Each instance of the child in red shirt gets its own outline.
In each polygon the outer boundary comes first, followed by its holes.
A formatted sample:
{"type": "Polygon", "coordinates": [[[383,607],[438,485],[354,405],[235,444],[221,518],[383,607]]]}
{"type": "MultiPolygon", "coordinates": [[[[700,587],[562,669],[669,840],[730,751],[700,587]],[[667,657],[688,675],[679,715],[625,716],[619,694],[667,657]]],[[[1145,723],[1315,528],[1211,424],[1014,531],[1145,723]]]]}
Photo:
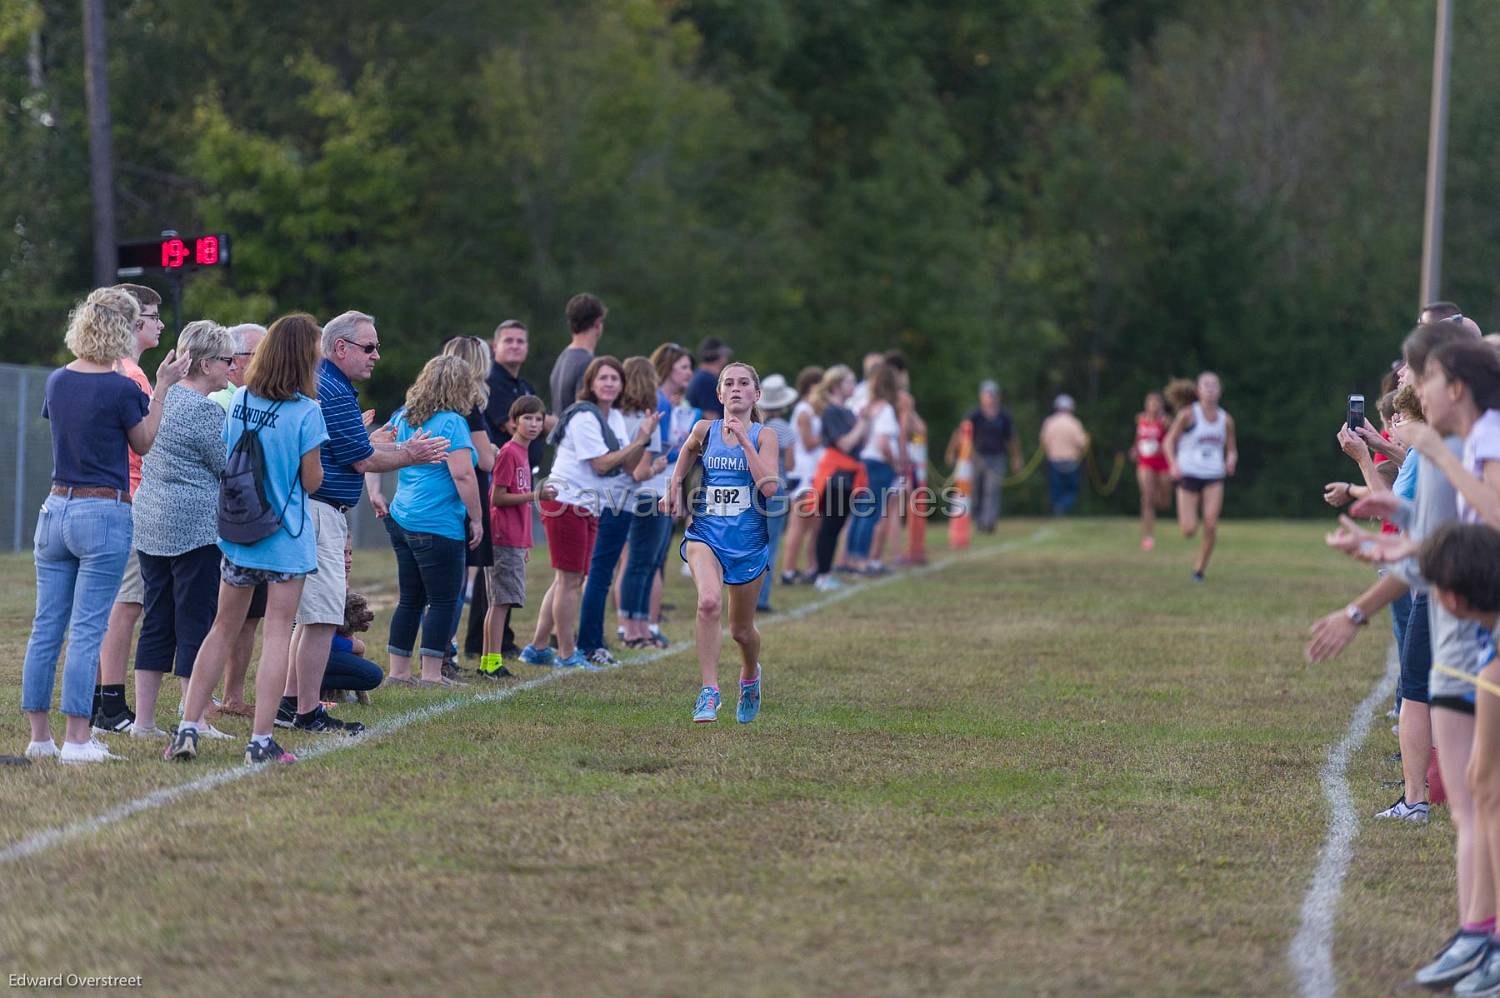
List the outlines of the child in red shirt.
{"type": "Polygon", "coordinates": [[[532,542],[532,505],[538,501],[554,498],[557,492],[550,484],[534,490],[528,450],[531,442],[543,433],[546,415],[544,403],[535,395],[525,395],[516,399],[508,413],[513,436],[499,450],[494,468],[490,511],[494,558],[493,565],[485,568],[489,608],[485,616],[483,648],[480,663],[480,675],[499,677],[512,675],[504,665],[500,653],[506,616],[510,609],[524,606],[526,567],[532,542]]]}

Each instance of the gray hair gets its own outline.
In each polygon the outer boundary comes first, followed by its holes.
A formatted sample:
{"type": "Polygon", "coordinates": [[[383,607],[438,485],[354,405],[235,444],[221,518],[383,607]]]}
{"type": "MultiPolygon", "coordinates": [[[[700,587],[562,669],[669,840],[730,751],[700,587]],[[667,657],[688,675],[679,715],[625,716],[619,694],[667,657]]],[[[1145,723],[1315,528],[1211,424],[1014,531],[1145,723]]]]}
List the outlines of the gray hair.
{"type": "Polygon", "coordinates": [[[321,346],[324,357],[331,357],[337,342],[342,339],[352,341],[357,334],[359,325],[363,323],[376,324],[373,316],[358,311],[350,310],[332,318],[324,325],[321,346]]]}
{"type": "Polygon", "coordinates": [[[245,348],[247,335],[252,332],[258,333],[263,338],[267,332],[266,327],[255,323],[241,323],[227,329],[233,341],[234,351],[237,353],[244,352],[245,348]]]}
{"type": "Polygon", "coordinates": [[[234,349],[234,339],[226,328],[214,321],[205,319],[191,322],[185,326],[177,341],[177,350],[189,356],[190,360],[187,376],[195,376],[203,373],[205,361],[213,357],[233,355],[234,349]]]}

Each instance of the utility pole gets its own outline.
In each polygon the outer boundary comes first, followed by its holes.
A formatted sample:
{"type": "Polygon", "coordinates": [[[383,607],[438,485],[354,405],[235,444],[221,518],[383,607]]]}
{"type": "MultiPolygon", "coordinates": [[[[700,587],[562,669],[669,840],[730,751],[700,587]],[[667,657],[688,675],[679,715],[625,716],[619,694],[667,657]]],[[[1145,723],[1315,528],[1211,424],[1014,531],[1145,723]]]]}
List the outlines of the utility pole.
{"type": "Polygon", "coordinates": [[[1444,223],[1445,178],[1450,66],[1452,47],[1452,0],[1437,0],[1433,77],[1430,116],[1425,210],[1419,308],[1441,295],[1442,245],[1444,223]]]}
{"type": "Polygon", "coordinates": [[[113,175],[112,122],[109,100],[108,65],[104,0],[82,0],[87,114],[89,134],[90,180],[93,208],[93,273],[95,287],[116,283],[116,263],[115,205],[113,175]]]}

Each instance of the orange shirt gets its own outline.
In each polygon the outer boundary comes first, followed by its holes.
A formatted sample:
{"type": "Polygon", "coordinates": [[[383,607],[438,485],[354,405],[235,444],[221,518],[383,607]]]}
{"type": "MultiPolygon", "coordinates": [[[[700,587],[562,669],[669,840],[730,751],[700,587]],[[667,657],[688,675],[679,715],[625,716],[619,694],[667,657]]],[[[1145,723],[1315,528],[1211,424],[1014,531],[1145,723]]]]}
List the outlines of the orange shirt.
{"type": "MultiPolygon", "coordinates": [[[[135,360],[127,357],[119,359],[119,371],[138,385],[149,398],[153,392],[153,387],[148,377],[135,360]]],[[[142,456],[127,446],[129,465],[129,477],[130,493],[134,495],[140,484],[142,473],[142,456]]]]}

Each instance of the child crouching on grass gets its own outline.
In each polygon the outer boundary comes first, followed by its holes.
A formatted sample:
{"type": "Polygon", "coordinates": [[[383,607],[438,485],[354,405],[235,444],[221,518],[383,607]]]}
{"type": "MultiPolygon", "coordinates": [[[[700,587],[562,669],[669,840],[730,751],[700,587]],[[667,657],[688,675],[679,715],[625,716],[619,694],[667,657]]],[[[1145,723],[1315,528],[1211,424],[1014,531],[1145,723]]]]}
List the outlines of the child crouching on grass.
{"type": "Polygon", "coordinates": [[[379,686],[385,675],[377,664],[365,658],[367,644],[356,635],[369,629],[375,617],[364,595],[351,591],[347,593],[343,624],[336,628],[324,677],[323,700],[339,700],[338,692],[355,692],[359,703],[369,704],[368,692],[379,686]]]}
{"type": "Polygon", "coordinates": [[[503,664],[501,649],[507,612],[524,605],[526,567],[532,545],[533,506],[537,501],[555,499],[556,489],[549,484],[534,490],[528,447],[543,432],[546,414],[545,405],[534,394],[516,398],[509,413],[512,436],[500,450],[494,467],[490,519],[494,555],[493,564],[484,568],[489,605],[485,618],[483,647],[480,662],[480,675],[495,678],[513,675],[503,664]]]}

